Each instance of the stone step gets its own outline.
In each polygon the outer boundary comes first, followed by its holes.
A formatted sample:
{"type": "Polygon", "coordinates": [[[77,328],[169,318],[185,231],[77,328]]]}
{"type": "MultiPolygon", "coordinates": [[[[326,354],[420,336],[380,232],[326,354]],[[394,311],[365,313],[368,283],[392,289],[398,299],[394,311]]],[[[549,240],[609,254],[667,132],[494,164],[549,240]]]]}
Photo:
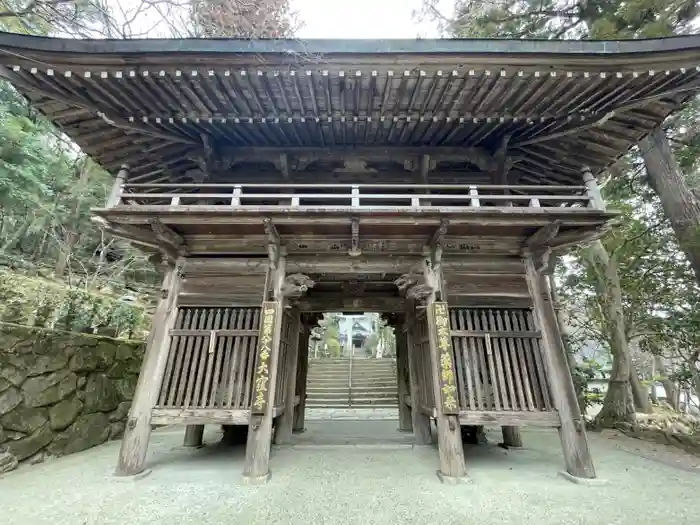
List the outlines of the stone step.
{"type": "Polygon", "coordinates": [[[357,392],[353,391],[352,394],[345,392],[329,392],[313,395],[309,393],[307,396],[307,400],[312,399],[337,399],[341,398],[346,399],[350,397],[354,399],[374,398],[381,399],[397,398],[397,392],[377,392],[373,391],[361,392],[357,392]]]}
{"type": "MultiPolygon", "coordinates": [[[[370,391],[375,390],[385,391],[390,390],[397,391],[398,389],[396,382],[388,383],[365,383],[353,382],[352,389],[357,390],[366,390],[370,391]]],[[[330,384],[326,383],[324,384],[318,383],[312,384],[308,384],[307,391],[341,391],[348,390],[349,386],[347,382],[340,384],[330,384]]]]}
{"type": "Polygon", "coordinates": [[[376,408],[381,407],[394,407],[398,406],[398,400],[378,399],[374,398],[370,399],[357,399],[353,398],[351,405],[348,400],[319,399],[311,401],[312,400],[307,400],[306,406],[309,408],[336,407],[368,407],[376,408]]]}

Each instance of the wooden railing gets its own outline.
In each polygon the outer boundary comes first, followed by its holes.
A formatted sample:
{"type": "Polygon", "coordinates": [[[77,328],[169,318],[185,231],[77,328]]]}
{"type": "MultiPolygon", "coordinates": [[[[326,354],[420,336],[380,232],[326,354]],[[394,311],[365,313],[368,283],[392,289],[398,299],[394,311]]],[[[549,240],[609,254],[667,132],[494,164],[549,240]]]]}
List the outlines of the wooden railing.
{"type": "Polygon", "coordinates": [[[449,185],[383,184],[349,185],[309,184],[124,184],[117,191],[113,200],[114,206],[157,206],[166,209],[223,209],[245,211],[279,209],[318,210],[346,210],[371,211],[412,210],[428,208],[470,209],[487,207],[532,208],[599,208],[595,192],[585,186],[449,185]]]}

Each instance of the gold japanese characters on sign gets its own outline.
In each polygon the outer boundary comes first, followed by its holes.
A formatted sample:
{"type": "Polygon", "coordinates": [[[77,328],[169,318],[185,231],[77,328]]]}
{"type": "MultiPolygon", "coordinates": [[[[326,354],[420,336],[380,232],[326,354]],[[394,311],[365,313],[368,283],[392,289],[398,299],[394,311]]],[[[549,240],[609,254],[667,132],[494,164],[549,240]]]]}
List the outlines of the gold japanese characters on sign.
{"type": "Polygon", "coordinates": [[[253,410],[257,412],[264,412],[268,399],[267,393],[269,389],[269,362],[272,349],[273,333],[277,311],[275,302],[265,302],[262,306],[262,319],[258,343],[258,355],[257,364],[255,372],[254,387],[255,395],[253,405],[253,410]]]}
{"type": "Polygon", "coordinates": [[[458,409],[456,397],[457,390],[455,380],[452,353],[451,331],[450,330],[448,306],[443,302],[435,302],[433,305],[437,339],[437,347],[439,358],[439,376],[441,387],[442,401],[444,410],[452,412],[458,409]]]}

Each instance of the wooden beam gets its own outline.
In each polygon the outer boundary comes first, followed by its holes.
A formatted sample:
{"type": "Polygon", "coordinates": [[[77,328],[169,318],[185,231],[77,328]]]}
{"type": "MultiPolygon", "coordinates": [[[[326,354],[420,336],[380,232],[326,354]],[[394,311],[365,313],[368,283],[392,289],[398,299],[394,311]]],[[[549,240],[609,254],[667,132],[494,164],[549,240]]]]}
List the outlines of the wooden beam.
{"type": "Polygon", "coordinates": [[[248,484],[266,483],[271,475],[269,465],[272,434],[274,402],[276,393],[284,313],[284,301],[283,290],[286,274],[286,255],[281,249],[276,265],[269,275],[272,286],[272,301],[264,301],[256,358],[253,399],[251,410],[251,419],[248,432],[245,463],[243,475],[244,482],[248,484]]]}
{"type": "Polygon", "coordinates": [[[292,326],[290,329],[291,344],[287,347],[286,355],[286,359],[283,364],[285,371],[286,381],[282,386],[285,390],[283,399],[285,407],[282,416],[278,419],[277,426],[275,433],[275,444],[285,444],[291,442],[295,417],[294,408],[294,403],[296,392],[296,385],[300,335],[302,329],[300,312],[297,310],[291,314],[293,317],[292,326]]]}
{"type": "Polygon", "coordinates": [[[412,426],[414,433],[415,444],[418,446],[426,446],[432,443],[431,423],[430,418],[421,411],[419,404],[421,390],[425,387],[421,384],[423,375],[423,371],[419,369],[421,343],[413,338],[416,319],[415,320],[415,311],[407,314],[405,324],[402,331],[396,334],[398,343],[398,338],[402,336],[405,337],[405,343],[407,350],[410,386],[410,398],[415,401],[410,404],[412,426]]]}
{"type": "Polygon", "coordinates": [[[165,275],[161,287],[161,294],[153,316],[152,326],[146,346],[144,360],[129,413],[124,436],[122,441],[115,476],[130,476],[137,475],[144,471],[148,445],[151,432],[151,412],[157,401],[170,349],[169,332],[173,329],[178,312],[177,301],[182,279],[181,265],[170,262],[166,267],[165,275]]]}
{"type": "Polygon", "coordinates": [[[535,317],[542,334],[542,354],[554,405],[560,416],[559,434],[565,459],[567,473],[571,476],[589,479],[596,476],[585,430],[585,422],[581,414],[566,355],[545,277],[537,268],[535,259],[528,255],[525,260],[526,278],[534,306],[535,317]]]}
{"type": "Polygon", "coordinates": [[[271,218],[263,218],[263,224],[268,240],[268,252],[269,262],[272,269],[276,269],[278,264],[281,250],[281,238],[271,218]]]}
{"type": "Polygon", "coordinates": [[[452,344],[449,335],[449,316],[447,303],[443,302],[446,297],[439,259],[436,264],[434,254],[424,259],[423,272],[426,284],[435,291],[426,298],[426,317],[429,346],[430,373],[432,374],[433,396],[435,403],[435,417],[437,425],[440,465],[438,476],[443,483],[460,483],[466,479],[466,466],[458,416],[458,404],[456,400],[456,392],[447,391],[446,375],[440,372],[447,367],[450,371],[451,382],[455,381],[454,364],[452,358],[452,344]],[[446,331],[447,336],[441,332],[446,331]]]}
{"type": "Polygon", "coordinates": [[[184,238],[171,228],[167,226],[158,218],[149,218],[149,224],[159,245],[181,256],[187,256],[187,247],[184,238]]]}

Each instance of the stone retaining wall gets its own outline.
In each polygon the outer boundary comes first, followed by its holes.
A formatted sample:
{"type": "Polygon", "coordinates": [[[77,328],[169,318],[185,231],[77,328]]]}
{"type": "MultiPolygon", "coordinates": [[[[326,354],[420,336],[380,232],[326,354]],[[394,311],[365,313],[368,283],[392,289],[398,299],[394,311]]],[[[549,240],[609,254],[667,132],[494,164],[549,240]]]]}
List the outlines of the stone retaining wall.
{"type": "Polygon", "coordinates": [[[20,461],[38,462],[48,458],[81,451],[122,435],[128,411],[135,389],[143,352],[142,343],[76,333],[53,331],[0,323],[0,473],[15,468],[20,461]]]}

